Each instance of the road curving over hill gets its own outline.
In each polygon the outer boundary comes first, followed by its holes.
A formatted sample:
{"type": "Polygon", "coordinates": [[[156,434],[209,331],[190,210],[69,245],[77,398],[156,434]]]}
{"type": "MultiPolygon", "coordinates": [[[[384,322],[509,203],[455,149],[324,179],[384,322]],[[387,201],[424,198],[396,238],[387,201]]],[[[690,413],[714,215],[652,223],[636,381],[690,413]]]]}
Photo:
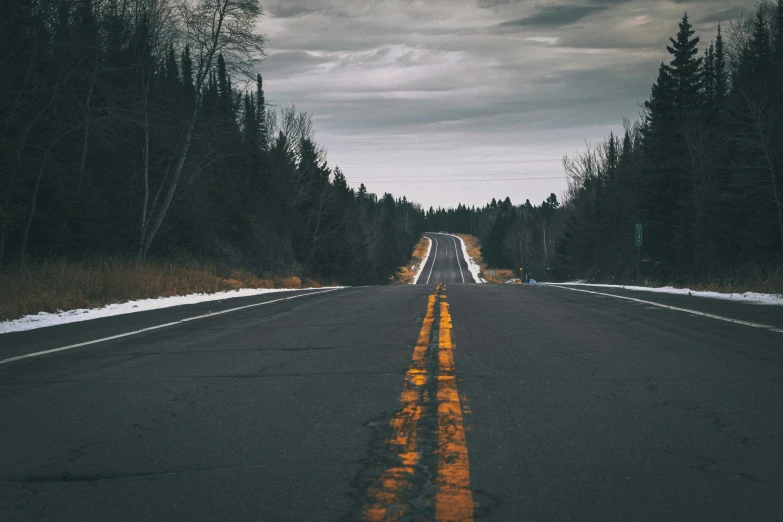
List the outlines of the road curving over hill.
{"type": "Polygon", "coordinates": [[[428,284],[433,285],[441,283],[455,284],[470,283],[477,283],[470,271],[462,250],[460,239],[450,234],[428,232],[424,234],[433,242],[429,255],[416,284],[428,284]]]}

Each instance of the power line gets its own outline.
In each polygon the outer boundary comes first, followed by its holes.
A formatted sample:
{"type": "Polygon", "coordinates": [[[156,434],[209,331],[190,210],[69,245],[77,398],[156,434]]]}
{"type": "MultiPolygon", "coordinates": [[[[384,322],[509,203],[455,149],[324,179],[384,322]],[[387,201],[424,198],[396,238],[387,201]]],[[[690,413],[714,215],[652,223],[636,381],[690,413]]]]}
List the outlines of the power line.
{"type": "MultiPolygon", "coordinates": [[[[474,179],[457,179],[435,180],[400,180],[402,179],[394,180],[373,180],[372,183],[383,184],[404,182],[413,183],[445,183],[468,182],[480,182],[503,181],[520,181],[543,180],[568,179],[567,175],[557,177],[544,177],[522,178],[511,178],[489,179],[478,178],[474,179]]],[[[355,182],[360,180],[347,179],[349,183],[355,182]]]]}
{"type": "Polygon", "coordinates": [[[381,165],[377,164],[369,165],[338,165],[341,169],[348,168],[404,168],[427,167],[451,167],[472,166],[495,165],[501,165],[527,163],[535,163],[553,161],[561,161],[563,158],[544,158],[546,159],[505,161],[497,162],[455,163],[433,164],[393,164],[381,165]]]}
{"type": "MultiPolygon", "coordinates": [[[[446,178],[469,177],[475,177],[485,174],[489,176],[512,176],[516,174],[526,174],[524,173],[505,173],[501,172],[497,173],[480,173],[472,172],[474,173],[452,174],[438,174],[405,178],[392,178],[387,175],[383,175],[379,177],[375,177],[363,175],[355,177],[353,176],[348,176],[346,177],[355,180],[361,180],[400,179],[431,179],[446,178]]],[[[542,175],[562,174],[562,171],[548,171],[544,172],[539,172],[531,173],[529,174],[542,175]]]]}

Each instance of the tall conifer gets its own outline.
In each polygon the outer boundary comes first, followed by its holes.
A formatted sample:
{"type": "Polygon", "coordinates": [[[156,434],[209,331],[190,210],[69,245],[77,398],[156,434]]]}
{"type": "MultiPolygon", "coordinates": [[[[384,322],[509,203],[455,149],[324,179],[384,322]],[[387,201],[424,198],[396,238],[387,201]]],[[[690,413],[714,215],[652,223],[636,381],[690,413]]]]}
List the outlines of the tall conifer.
{"type": "Polygon", "coordinates": [[[687,11],[683,16],[676,39],[670,38],[671,46],[667,46],[667,50],[672,56],[672,60],[667,69],[673,81],[676,107],[678,113],[681,118],[697,109],[700,103],[700,95],[702,79],[701,74],[702,58],[697,56],[700,37],[694,37],[695,32],[689,22],[687,11]]]}
{"type": "Polygon", "coordinates": [[[753,35],[751,39],[750,50],[752,63],[751,67],[755,78],[763,78],[767,73],[772,61],[772,51],[769,32],[762,11],[759,9],[757,13],[757,17],[755,22],[753,35]]]}
{"type": "Polygon", "coordinates": [[[704,62],[703,82],[704,94],[707,101],[711,106],[715,104],[715,50],[714,43],[711,42],[705,53],[704,62]]]}
{"type": "Polygon", "coordinates": [[[729,91],[729,78],[721,26],[719,23],[715,45],[715,61],[714,65],[715,83],[715,102],[719,110],[723,110],[729,91]]]}
{"type": "Polygon", "coordinates": [[[779,69],[783,68],[783,0],[778,0],[776,13],[775,30],[775,58],[777,66],[779,69]]]}
{"type": "Polygon", "coordinates": [[[258,132],[259,146],[262,150],[266,151],[269,147],[267,131],[266,116],[266,108],[265,97],[263,89],[263,82],[260,72],[257,76],[256,109],[256,116],[258,132]]]}

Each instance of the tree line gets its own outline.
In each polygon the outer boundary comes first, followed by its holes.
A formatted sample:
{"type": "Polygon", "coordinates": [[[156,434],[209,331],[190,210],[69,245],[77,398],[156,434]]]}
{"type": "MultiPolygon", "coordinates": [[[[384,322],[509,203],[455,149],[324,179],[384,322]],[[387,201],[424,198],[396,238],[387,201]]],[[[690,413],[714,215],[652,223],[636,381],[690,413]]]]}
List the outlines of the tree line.
{"type": "Polygon", "coordinates": [[[483,207],[469,207],[460,204],[456,209],[430,208],[425,215],[427,230],[470,234],[478,237],[482,244],[481,251],[483,260],[489,267],[512,269],[516,270],[523,268],[525,273],[531,274],[542,280],[553,277],[552,268],[554,262],[558,239],[562,236],[563,224],[563,216],[557,196],[553,193],[539,205],[534,205],[527,199],[523,205],[514,206],[509,197],[494,199],[483,207]]]}
{"type": "Polygon", "coordinates": [[[35,259],[105,255],[139,258],[215,260],[261,272],[292,273],[346,284],[383,282],[406,262],[424,227],[424,213],[418,205],[385,193],[382,197],[349,187],[340,169],[328,167],[325,150],[316,143],[311,117],[290,107],[277,110],[266,103],[262,77],[256,73],[264,53],[264,38],[255,31],[263,13],[257,0],[33,0],[5,3],[0,30],[0,267],[35,259]]]}
{"type": "Polygon", "coordinates": [[[481,208],[429,209],[427,222],[438,229],[475,233],[485,242],[485,260],[494,266],[512,268],[531,258],[538,273],[549,271],[553,278],[585,277],[603,280],[629,280],[639,276],[655,281],[714,280],[751,272],[767,277],[780,272],[783,259],[783,28],[783,0],[774,4],[764,0],[753,12],[731,21],[728,38],[720,25],[713,41],[702,49],[686,12],[667,50],[671,59],[661,64],[649,99],[644,103],[640,121],[625,121],[622,135],[611,134],[606,140],[562,161],[569,181],[560,206],[554,198],[536,207],[529,204],[514,207],[508,200],[481,208]],[[635,238],[636,224],[642,225],[642,245],[637,248],[635,238]]]}

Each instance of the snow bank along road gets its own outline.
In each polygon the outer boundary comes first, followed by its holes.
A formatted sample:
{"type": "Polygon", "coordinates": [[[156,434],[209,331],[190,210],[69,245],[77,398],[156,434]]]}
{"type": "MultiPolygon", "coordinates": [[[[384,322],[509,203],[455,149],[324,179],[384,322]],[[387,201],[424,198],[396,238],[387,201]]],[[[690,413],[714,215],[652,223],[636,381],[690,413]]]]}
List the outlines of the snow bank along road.
{"type": "Polygon", "coordinates": [[[588,293],[547,286],[442,284],[455,273],[435,265],[430,284],[356,288],[256,296],[166,309],[0,335],[0,397],[0,520],[285,520],[533,520],[777,520],[783,510],[783,333],[745,323],[783,329],[781,309],[673,295],[612,291],[588,293]]]}

